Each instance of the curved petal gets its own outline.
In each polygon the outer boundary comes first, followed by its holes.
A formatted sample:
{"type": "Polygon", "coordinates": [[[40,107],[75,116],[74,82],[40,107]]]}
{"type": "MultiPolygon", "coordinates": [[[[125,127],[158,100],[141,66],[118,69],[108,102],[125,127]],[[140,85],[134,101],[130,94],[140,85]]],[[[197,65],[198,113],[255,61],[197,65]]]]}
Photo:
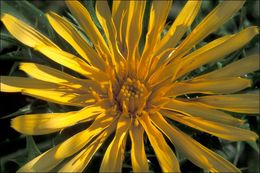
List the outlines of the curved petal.
{"type": "Polygon", "coordinates": [[[1,21],[2,21],[9,32],[18,40],[24,44],[30,47],[34,47],[42,45],[43,46],[48,46],[59,49],[58,48],[58,46],[53,43],[53,42],[43,35],[30,26],[13,16],[8,14],[3,14],[1,17],[1,21]]]}
{"type": "Polygon", "coordinates": [[[136,59],[139,57],[136,57],[137,51],[139,54],[139,42],[141,37],[142,31],[143,18],[146,5],[146,1],[130,1],[129,8],[129,12],[127,17],[126,36],[125,40],[127,48],[127,56],[129,68],[135,70],[136,68],[136,59]]]}
{"type": "MultiPolygon", "coordinates": [[[[211,42],[210,43],[195,51],[188,55],[182,59],[181,58],[182,63],[179,66],[177,73],[176,79],[193,70],[207,63],[220,59],[236,50],[240,49],[241,48],[245,45],[254,37],[259,34],[259,30],[256,26],[252,26],[247,28],[236,34],[232,36],[228,39],[223,41],[222,43],[214,45],[216,40],[211,42]]],[[[224,36],[224,38],[226,37],[228,36],[224,36]]]]}
{"type": "MultiPolygon", "coordinates": [[[[139,124],[137,125],[134,123],[131,128],[130,131],[130,136],[132,143],[131,154],[131,158],[133,170],[133,172],[149,172],[149,169],[146,154],[145,155],[144,141],[143,137],[144,131],[143,127],[139,124]]],[[[134,120],[137,121],[139,120],[134,120]]]]}
{"type": "Polygon", "coordinates": [[[169,147],[160,131],[153,125],[152,126],[151,120],[148,115],[147,113],[143,113],[141,118],[139,118],[139,121],[143,127],[145,131],[157,157],[163,172],[180,172],[179,164],[177,159],[171,148],[169,147]]]}
{"type": "Polygon", "coordinates": [[[87,121],[92,120],[100,114],[105,114],[112,113],[105,108],[104,107],[105,104],[109,104],[105,101],[101,102],[99,102],[93,105],[88,106],[78,111],[65,116],[61,116],[55,117],[51,119],[42,125],[44,126],[51,129],[54,128],[65,128],[76,124],[77,123],[83,122],[87,121]]]}
{"type": "Polygon", "coordinates": [[[64,84],[72,87],[79,88],[82,86],[82,82],[80,82],[80,78],[78,81],[77,78],[58,70],[52,68],[47,66],[33,63],[21,63],[19,67],[19,69],[23,71],[29,75],[30,76],[39,80],[59,84],[64,84]]]}
{"type": "Polygon", "coordinates": [[[50,47],[44,46],[38,46],[34,48],[52,60],[72,70],[77,72],[82,75],[90,78],[94,80],[101,81],[105,81],[108,79],[106,73],[102,71],[101,70],[89,65],[85,62],[79,58],[67,52],[50,47]]]}
{"type": "Polygon", "coordinates": [[[228,94],[237,92],[242,90],[251,86],[251,80],[237,77],[225,77],[227,78],[210,79],[202,80],[204,79],[199,80],[195,78],[187,81],[179,82],[174,83],[168,93],[166,93],[166,96],[171,97],[175,97],[181,95],[195,93],[216,94],[228,94]]]}
{"type": "Polygon", "coordinates": [[[66,105],[74,106],[78,106],[82,107],[83,106],[87,106],[88,104],[96,102],[96,101],[91,94],[80,94],[76,92],[70,91],[66,91],[50,90],[46,90],[28,89],[23,89],[22,91],[22,95],[23,94],[37,98],[43,100],[55,103],[66,105]]]}
{"type": "Polygon", "coordinates": [[[35,79],[19,77],[17,77],[1,76],[1,81],[0,85],[2,93],[3,92],[22,92],[22,94],[28,95],[34,97],[44,100],[56,103],[75,106],[86,106],[87,104],[95,102],[95,100],[92,95],[86,92],[82,93],[78,93],[78,90],[64,86],[35,79]]]}
{"type": "Polygon", "coordinates": [[[259,70],[260,68],[260,64],[259,59],[260,61],[260,55],[258,54],[254,54],[256,55],[252,55],[234,62],[222,68],[198,77],[195,79],[207,79],[212,78],[217,79],[215,78],[232,77],[237,77],[242,76],[248,73],[259,70]]]}
{"type": "Polygon", "coordinates": [[[30,76],[39,80],[62,85],[69,87],[75,88],[77,89],[81,89],[85,91],[89,90],[90,87],[101,93],[102,92],[100,87],[99,83],[96,82],[91,80],[86,80],[80,79],[58,70],[47,66],[33,63],[21,63],[19,67],[19,69],[23,71],[29,75],[30,76]]]}
{"type": "Polygon", "coordinates": [[[220,109],[235,112],[245,113],[252,114],[258,114],[260,110],[259,105],[260,105],[259,100],[259,91],[254,92],[256,93],[237,94],[229,95],[217,95],[198,97],[200,98],[195,99],[195,102],[203,103],[206,106],[211,107],[216,109],[220,109]]]}
{"type": "Polygon", "coordinates": [[[125,14],[128,13],[129,9],[129,7],[130,1],[113,1],[112,8],[112,16],[115,26],[115,27],[117,31],[117,35],[119,47],[122,52],[123,55],[124,53],[125,46],[126,28],[127,23],[128,21],[124,19],[127,15],[125,14]]]}
{"type": "Polygon", "coordinates": [[[209,108],[200,104],[199,104],[192,102],[186,102],[178,100],[171,100],[170,102],[165,105],[162,109],[170,110],[182,113],[183,114],[190,116],[198,117],[206,120],[229,125],[234,125],[238,126],[243,124],[244,122],[243,120],[236,118],[224,112],[209,108]]]}
{"type": "Polygon", "coordinates": [[[102,113],[102,109],[101,111],[100,108],[92,106],[85,108],[77,112],[71,113],[61,116],[55,116],[42,124],[42,126],[48,129],[53,129],[57,128],[62,129],[67,127],[72,126],[83,121],[88,121],[92,120],[96,117],[101,113],[102,113]]]}
{"type": "Polygon", "coordinates": [[[244,129],[223,124],[205,120],[201,118],[188,116],[184,116],[184,115],[168,111],[164,116],[165,116],[171,119],[179,122],[186,125],[199,130],[227,140],[234,141],[254,141],[258,138],[257,134],[249,130],[244,129]]]}
{"type": "Polygon", "coordinates": [[[115,129],[116,127],[116,123],[113,123],[113,124],[106,128],[96,139],[78,154],[74,157],[60,169],[59,170],[58,172],[83,172],[84,169],[88,164],[94,155],[104,142],[111,134],[115,129]]]}
{"type": "Polygon", "coordinates": [[[138,65],[138,74],[140,78],[144,78],[147,73],[149,69],[150,68],[143,68],[143,66],[145,66],[149,67],[151,62],[152,57],[155,52],[155,48],[158,42],[160,41],[161,33],[163,29],[169,12],[171,8],[172,1],[170,0],[166,0],[168,1],[152,1],[152,2],[149,21],[147,34],[146,35],[146,39],[144,47],[139,64],[138,65]]]}
{"type": "Polygon", "coordinates": [[[12,128],[21,133],[28,135],[40,135],[47,134],[60,131],[61,130],[67,127],[72,126],[78,123],[94,120],[99,114],[104,114],[104,109],[97,104],[97,105],[90,106],[82,109],[78,111],[69,112],[65,113],[53,113],[35,114],[31,114],[19,116],[13,119],[12,118],[11,124],[12,128]]]}
{"type": "MultiPolygon", "coordinates": [[[[64,143],[68,147],[68,143],[71,141],[78,142],[80,141],[75,141],[75,136],[77,136],[77,134],[67,140],[63,143],[60,144],[45,152],[27,163],[18,170],[18,172],[46,172],[50,171],[60,163],[67,156],[63,157],[59,157],[60,151],[60,149],[66,149],[70,150],[68,148],[64,148],[64,143]]],[[[110,135],[115,127],[115,123],[109,127],[98,137],[96,142],[97,142],[98,145],[102,144],[108,135],[110,135]]],[[[86,149],[86,153],[83,153],[86,160],[84,161],[90,160],[93,154],[93,147],[96,143],[94,141],[90,146],[90,147],[86,149]]],[[[72,151],[79,150],[79,145],[75,145],[79,143],[73,143],[75,144],[71,147],[72,151]],[[77,146],[77,148],[74,148],[74,145],[77,146]]],[[[68,164],[69,168],[71,166],[70,163],[72,162],[69,162],[68,164]]],[[[85,132],[89,130],[86,130],[82,132],[85,132]]],[[[68,150],[64,150],[65,153],[68,150]]],[[[88,138],[88,135],[85,136],[88,138]]],[[[82,163],[81,161],[80,159],[80,163],[82,163]]],[[[78,165],[74,165],[75,167],[78,165]]],[[[95,132],[94,135],[96,135],[95,132]]]]}
{"type": "Polygon", "coordinates": [[[117,123],[116,133],[114,138],[113,140],[108,147],[103,158],[100,168],[100,172],[121,172],[124,156],[125,145],[127,137],[127,136],[131,123],[130,119],[128,117],[120,116],[120,117],[117,123]]]}
{"type": "Polygon", "coordinates": [[[165,120],[161,115],[157,113],[157,114],[151,116],[151,118],[154,124],[163,131],[163,132],[169,139],[174,145],[178,151],[179,151],[187,158],[196,165],[211,172],[242,172],[232,164],[217,154],[205,147],[182,132],[176,127],[172,126],[168,123],[165,120]]]}
{"type": "Polygon", "coordinates": [[[56,154],[55,152],[55,157],[58,159],[62,159],[70,156],[74,154],[80,150],[89,142],[96,136],[100,134],[105,128],[112,124],[115,117],[106,115],[107,114],[100,114],[94,121],[90,127],[78,133],[67,140],[65,142],[61,143],[57,150],[56,154]]]}
{"type": "Polygon", "coordinates": [[[17,131],[23,134],[28,135],[40,135],[47,134],[60,131],[62,129],[60,128],[53,128],[51,129],[47,127],[43,126],[43,124],[44,124],[53,118],[59,117],[62,116],[62,117],[65,116],[65,117],[71,114],[74,114],[71,112],[67,113],[55,113],[37,114],[32,114],[19,116],[15,118],[12,119],[11,123],[11,127],[15,129],[17,131]]]}
{"type": "Polygon", "coordinates": [[[85,39],[81,36],[76,28],[68,21],[57,14],[53,12],[50,12],[46,14],[46,15],[50,23],[57,33],[71,45],[80,55],[92,65],[103,70],[104,70],[104,63],[103,59],[100,58],[94,49],[90,46],[88,44],[85,39]]]}
{"type": "MultiPolygon", "coordinates": [[[[175,59],[173,63],[167,64],[166,63],[160,66],[158,70],[154,72],[149,80],[149,83],[154,84],[154,83],[158,83],[170,77],[175,78],[177,78],[176,75],[180,68],[181,68],[182,66],[185,71],[183,64],[184,64],[184,60],[180,58],[179,59],[175,59]]],[[[232,36],[228,35],[227,35],[212,41],[203,47],[188,55],[188,56],[192,55],[197,55],[196,58],[201,54],[211,50],[212,49],[219,46],[220,45],[229,40],[232,36]]],[[[206,56],[205,61],[211,58],[212,57],[207,57],[206,56]]],[[[190,60],[193,60],[191,57],[190,60]]],[[[186,65],[190,65],[188,64],[186,63],[186,65]]],[[[196,56],[192,56],[194,57],[196,56]]],[[[196,61],[195,59],[194,61],[196,61]]]]}
{"type": "Polygon", "coordinates": [[[227,21],[242,7],[245,2],[244,0],[239,1],[229,0],[228,1],[224,1],[219,4],[216,8],[203,19],[200,23],[177,48],[176,51],[174,51],[169,60],[170,61],[175,57],[180,57],[182,56],[195,45],[206,37],[211,33],[218,29],[221,26],[227,21]]]}
{"type": "Polygon", "coordinates": [[[50,171],[60,163],[61,163],[62,159],[56,158],[55,155],[59,146],[59,145],[56,146],[48,150],[42,154],[33,159],[21,167],[17,172],[23,173],[26,172],[46,172],[50,171]]]}
{"type": "Polygon", "coordinates": [[[96,7],[97,17],[101,24],[104,30],[108,43],[111,53],[112,53],[111,58],[111,63],[117,66],[123,59],[122,55],[121,55],[117,46],[117,32],[114,23],[112,19],[112,15],[107,1],[97,1],[96,3],[96,7]]]}
{"type": "Polygon", "coordinates": [[[168,48],[174,48],[179,42],[182,37],[191,25],[198,13],[202,2],[201,0],[193,1],[194,0],[189,0],[185,5],[174,21],[170,28],[160,42],[157,48],[156,52],[160,53],[168,48]]]}
{"type": "Polygon", "coordinates": [[[2,76],[0,76],[1,81],[0,82],[0,91],[3,92],[20,92],[24,89],[32,89],[47,90],[58,89],[63,87],[60,85],[55,84],[39,80],[30,78],[20,77],[2,76]]]}
{"type": "Polygon", "coordinates": [[[69,9],[73,15],[77,20],[81,26],[84,30],[86,34],[90,39],[93,43],[95,47],[100,54],[101,55],[107,56],[110,55],[109,49],[108,48],[101,34],[96,26],[93,21],[89,13],[81,3],[77,0],[72,1],[70,0],[65,0],[66,3],[69,9]]]}

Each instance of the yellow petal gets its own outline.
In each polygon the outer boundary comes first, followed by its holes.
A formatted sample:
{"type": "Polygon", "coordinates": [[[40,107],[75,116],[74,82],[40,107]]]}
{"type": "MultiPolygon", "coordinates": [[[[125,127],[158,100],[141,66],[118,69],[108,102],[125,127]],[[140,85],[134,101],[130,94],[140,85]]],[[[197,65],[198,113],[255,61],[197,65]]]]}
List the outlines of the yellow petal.
{"type": "Polygon", "coordinates": [[[127,117],[121,116],[118,121],[117,125],[116,132],[115,136],[113,140],[109,145],[106,151],[101,164],[100,168],[100,172],[121,172],[124,156],[125,145],[129,128],[130,128],[131,122],[129,118],[127,117]]]}
{"type": "Polygon", "coordinates": [[[141,118],[139,120],[144,129],[153,148],[157,158],[159,162],[163,172],[180,172],[179,164],[177,159],[171,148],[169,147],[160,131],[153,125],[152,124],[150,119],[147,113],[143,113],[141,118]]]}
{"type": "Polygon", "coordinates": [[[104,109],[98,106],[94,105],[81,109],[80,111],[76,111],[64,113],[55,113],[35,114],[31,114],[19,116],[13,119],[12,118],[11,125],[12,127],[19,132],[28,135],[41,135],[56,132],[67,127],[75,125],[75,124],[92,120],[98,116],[99,114],[104,112],[104,109]]]}
{"type": "Polygon", "coordinates": [[[60,144],[55,155],[56,158],[61,159],[68,157],[74,154],[80,150],[91,140],[96,136],[100,134],[105,128],[112,124],[113,121],[115,117],[113,116],[109,116],[105,114],[101,114],[96,118],[89,128],[78,133],[73,136],[64,142],[60,144]]]}
{"type": "Polygon", "coordinates": [[[59,171],[60,172],[83,172],[83,171],[90,161],[99,148],[100,148],[106,139],[106,138],[110,136],[113,131],[115,130],[116,126],[116,125],[114,122],[113,125],[111,125],[104,130],[96,139],[78,154],[74,157],[62,167],[59,171]]]}
{"type": "Polygon", "coordinates": [[[55,117],[44,123],[43,124],[46,128],[53,129],[58,128],[62,129],[67,127],[72,126],[79,123],[92,120],[101,113],[104,111],[99,107],[91,106],[88,107],[84,108],[81,110],[77,112],[69,114],[65,116],[59,116],[55,117]]]}
{"type": "Polygon", "coordinates": [[[122,7],[123,5],[121,4],[124,4],[126,13],[124,18],[121,24],[122,29],[123,45],[121,46],[122,52],[126,58],[127,60],[127,67],[130,71],[129,75],[135,75],[136,77],[137,65],[137,60],[139,60],[140,56],[139,47],[139,43],[141,36],[143,27],[142,26],[143,22],[143,18],[146,4],[146,1],[129,1],[129,3],[120,3],[122,7]]]}
{"type": "Polygon", "coordinates": [[[22,94],[28,95],[36,98],[51,102],[66,105],[77,106],[81,106],[79,107],[85,106],[91,103],[92,104],[96,101],[91,94],[78,94],[75,92],[71,91],[67,92],[68,91],[47,90],[28,89],[23,89],[22,92],[22,94]]]}
{"type": "Polygon", "coordinates": [[[81,3],[77,0],[71,1],[72,0],[67,0],[65,1],[69,9],[73,15],[77,20],[81,26],[84,30],[86,34],[90,39],[99,53],[102,55],[110,55],[109,49],[108,48],[101,34],[96,26],[93,21],[89,13],[81,3]]]}
{"type": "Polygon", "coordinates": [[[21,63],[19,67],[19,69],[23,71],[29,75],[30,76],[37,79],[48,82],[60,84],[67,84],[70,86],[74,87],[79,88],[82,86],[82,81],[81,84],[77,78],[63,72],[47,66],[39,64],[31,63],[21,63]],[[74,81],[75,83],[75,84],[73,83],[74,81]]]}
{"type": "Polygon", "coordinates": [[[167,32],[166,34],[159,43],[156,52],[160,53],[162,51],[167,49],[168,48],[174,48],[179,42],[182,37],[191,25],[198,13],[201,5],[202,1],[198,0],[198,1],[189,0],[185,5],[174,21],[170,28],[167,32]]]}
{"type": "Polygon", "coordinates": [[[244,129],[223,124],[205,120],[201,118],[188,116],[184,116],[184,115],[172,112],[171,113],[167,113],[163,115],[171,119],[179,122],[186,125],[199,130],[227,140],[234,141],[254,141],[258,138],[257,134],[251,131],[244,129]]]}
{"type": "Polygon", "coordinates": [[[17,131],[23,134],[28,135],[40,135],[47,134],[60,131],[62,129],[60,128],[53,128],[51,129],[43,125],[47,122],[53,118],[56,118],[62,116],[62,117],[65,116],[65,117],[73,113],[74,112],[71,112],[67,113],[53,113],[39,114],[35,114],[25,115],[19,116],[11,120],[11,127],[13,128],[17,131]]]}
{"type": "Polygon", "coordinates": [[[2,21],[9,32],[18,40],[24,44],[30,47],[34,47],[42,45],[43,46],[48,46],[52,47],[57,48],[59,47],[53,43],[53,42],[43,35],[34,29],[30,26],[20,20],[15,17],[8,14],[3,14],[1,17],[1,21],[2,21]]]}
{"type": "Polygon", "coordinates": [[[77,72],[82,75],[90,78],[94,80],[101,81],[105,81],[107,80],[107,76],[106,73],[94,67],[89,65],[85,62],[79,58],[67,52],[50,47],[42,46],[37,46],[35,49],[37,50],[52,60],[72,70],[77,72]]]}
{"type": "MultiPolygon", "coordinates": [[[[147,159],[145,152],[144,145],[144,141],[143,137],[144,131],[143,127],[139,124],[140,125],[132,125],[131,129],[130,130],[130,135],[132,143],[131,154],[131,159],[133,170],[133,172],[149,172],[149,169],[147,159]]],[[[139,120],[134,120],[137,121],[139,120]]]]}
{"type": "Polygon", "coordinates": [[[258,91],[254,93],[238,94],[228,95],[217,95],[198,97],[200,98],[195,99],[195,103],[197,102],[202,103],[209,107],[215,108],[216,109],[220,109],[229,111],[243,113],[254,114],[258,114],[259,112],[259,104],[260,106],[259,99],[259,91],[258,91]]]}
{"type": "Polygon", "coordinates": [[[198,77],[198,79],[218,78],[227,77],[238,77],[246,74],[260,69],[259,54],[254,54],[256,55],[252,55],[234,62],[222,68],[206,74],[198,77]]]}
{"type": "MultiPolygon", "coordinates": [[[[249,42],[252,38],[256,36],[259,32],[258,28],[255,26],[251,27],[249,27],[234,35],[230,38],[229,39],[218,42],[216,40],[201,48],[185,57],[181,60],[182,62],[179,69],[178,68],[178,73],[176,77],[177,78],[207,63],[218,60],[218,59],[222,58],[236,50],[240,49],[241,48],[249,42]]],[[[226,35],[225,37],[229,38],[226,35]]]]}
{"type": "Polygon", "coordinates": [[[172,87],[168,93],[165,95],[169,96],[173,96],[173,97],[181,95],[195,93],[216,94],[225,94],[234,93],[249,87],[251,86],[251,80],[237,77],[226,77],[224,78],[220,78],[216,79],[212,78],[204,80],[203,79],[199,80],[196,80],[196,78],[187,81],[179,82],[174,83],[172,87]]]}
{"type": "Polygon", "coordinates": [[[237,125],[242,125],[244,121],[234,117],[224,112],[209,108],[200,104],[191,102],[185,102],[178,100],[172,100],[166,104],[162,109],[164,109],[176,111],[186,115],[201,118],[210,121],[212,121],[229,125],[234,125],[239,126],[237,125]]]}
{"type": "Polygon", "coordinates": [[[125,40],[127,48],[127,55],[128,63],[132,63],[130,64],[132,65],[129,64],[129,68],[135,66],[136,51],[139,51],[139,42],[142,32],[142,26],[144,13],[146,5],[146,1],[130,1],[129,8],[129,12],[127,17],[126,36],[125,40]]]}
{"type": "Polygon", "coordinates": [[[35,79],[22,77],[1,76],[0,76],[1,81],[0,82],[0,91],[3,92],[20,92],[24,89],[37,89],[46,90],[59,89],[59,85],[35,79]]]}
{"type": "Polygon", "coordinates": [[[183,156],[184,156],[196,165],[211,172],[242,172],[232,164],[217,154],[205,147],[200,144],[196,141],[191,138],[177,128],[173,126],[166,122],[164,118],[159,114],[156,114],[151,116],[151,118],[154,124],[164,132],[164,133],[174,145],[179,152],[183,154],[183,156]]]}
{"type": "MultiPolygon", "coordinates": [[[[175,59],[169,64],[165,63],[157,68],[159,68],[159,70],[155,71],[155,72],[151,77],[149,80],[149,83],[153,84],[154,83],[158,83],[170,77],[178,79],[178,76],[176,76],[176,73],[181,70],[179,70],[181,67],[185,70],[187,70],[183,68],[187,67],[182,65],[185,63],[183,59],[179,58],[180,59],[175,59]]],[[[190,55],[194,55],[197,56],[212,49],[212,48],[216,47],[220,45],[224,42],[230,39],[231,37],[230,35],[226,35],[213,41],[209,43],[203,47],[190,54],[190,55]]],[[[167,59],[169,58],[165,58],[165,62],[167,59]]],[[[163,59],[161,58],[160,60],[162,61],[163,59]]],[[[190,60],[194,60],[192,59],[190,58],[190,60]]],[[[186,65],[188,64],[189,65],[187,62],[186,65]]],[[[209,58],[211,57],[206,57],[209,58]]]]}
{"type": "Polygon", "coordinates": [[[130,1],[113,1],[112,12],[112,16],[115,26],[115,27],[117,31],[117,35],[119,47],[123,54],[124,54],[123,50],[124,50],[125,43],[126,31],[126,26],[128,21],[126,19],[125,21],[126,13],[130,12],[129,11],[129,7],[130,1]]]}
{"type": "Polygon", "coordinates": [[[63,72],[47,66],[39,64],[31,63],[21,63],[19,67],[19,69],[23,71],[32,77],[40,80],[53,83],[67,86],[75,88],[84,88],[86,91],[89,87],[96,88],[94,89],[98,88],[98,84],[92,81],[88,80],[83,80],[75,77],[63,72]]]}
{"type": "Polygon", "coordinates": [[[80,55],[92,65],[101,69],[102,70],[104,70],[104,63],[103,59],[100,58],[94,49],[90,46],[88,44],[85,39],[81,36],[77,29],[68,21],[57,14],[53,12],[50,12],[46,15],[50,23],[57,33],[71,45],[80,55]]]}
{"type": "Polygon", "coordinates": [[[195,45],[206,37],[211,33],[218,29],[221,26],[227,21],[242,7],[245,2],[244,0],[239,1],[227,0],[229,1],[224,1],[219,4],[216,8],[203,19],[200,23],[190,34],[178,47],[175,52],[171,55],[172,58],[180,56],[184,56],[182,55],[189,50],[195,45]]]}
{"type": "Polygon", "coordinates": [[[42,154],[38,156],[21,167],[17,172],[23,173],[26,172],[46,172],[50,171],[62,161],[62,159],[59,159],[55,157],[55,153],[56,153],[59,146],[59,145],[56,146],[50,149],[42,154]]]}
{"type": "Polygon", "coordinates": [[[65,116],[59,116],[52,119],[51,119],[43,124],[46,128],[51,128],[49,129],[56,128],[65,128],[77,124],[75,123],[79,123],[87,121],[92,120],[100,114],[107,114],[109,111],[110,110],[107,105],[109,105],[109,103],[105,100],[104,100],[92,105],[88,106],[76,112],[69,114],[65,116]]]}
{"type": "Polygon", "coordinates": [[[147,65],[149,67],[152,56],[154,54],[155,48],[157,44],[160,39],[161,33],[163,29],[169,12],[171,8],[172,1],[168,0],[166,1],[152,1],[152,2],[149,21],[147,34],[146,35],[146,40],[144,48],[139,65],[138,69],[139,71],[138,75],[142,78],[145,77],[146,73],[148,72],[149,68],[144,68],[143,67],[147,65]]]}
{"type": "Polygon", "coordinates": [[[119,51],[118,47],[117,46],[117,32],[114,23],[112,19],[112,15],[107,1],[97,1],[96,4],[97,17],[99,20],[102,26],[106,36],[110,50],[112,54],[111,56],[112,64],[114,64],[115,65],[120,63],[120,61],[123,61],[123,58],[119,51]]]}

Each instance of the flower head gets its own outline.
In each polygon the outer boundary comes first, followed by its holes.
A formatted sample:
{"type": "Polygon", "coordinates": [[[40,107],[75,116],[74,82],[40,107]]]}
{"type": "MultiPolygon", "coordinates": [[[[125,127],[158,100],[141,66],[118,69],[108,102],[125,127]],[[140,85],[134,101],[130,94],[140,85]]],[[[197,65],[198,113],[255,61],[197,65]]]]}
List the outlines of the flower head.
{"type": "Polygon", "coordinates": [[[100,172],[120,172],[123,164],[125,147],[129,135],[131,142],[131,161],[134,172],[148,172],[149,168],[146,155],[144,138],[148,138],[163,172],[180,172],[179,163],[172,149],[167,143],[165,138],[169,139],[177,150],[192,162],[201,168],[214,172],[239,172],[239,169],[223,158],[194,140],[175,126],[173,122],[178,122],[196,129],[227,140],[236,141],[254,141],[259,137],[254,132],[240,128],[244,121],[223,111],[253,114],[259,113],[259,96],[258,91],[243,93],[235,93],[251,86],[251,80],[240,76],[259,69],[258,55],[253,55],[239,60],[220,69],[189,79],[182,79],[183,76],[205,64],[216,61],[243,47],[260,32],[256,26],[249,27],[234,35],[227,35],[217,39],[194,51],[191,51],[194,46],[217,29],[236,13],[243,5],[245,1],[224,1],[205,17],[186,38],[182,38],[194,20],[201,6],[201,1],[188,1],[165,35],[161,36],[171,5],[172,1],[152,1],[150,11],[149,22],[144,45],[141,49],[141,37],[143,30],[143,19],[146,6],[146,1],[114,1],[111,11],[106,1],[96,1],[96,13],[103,30],[104,36],[93,21],[89,13],[80,2],[67,0],[66,4],[84,32],[84,34],[72,23],[53,12],[48,12],[46,16],[54,30],[75,49],[78,56],[63,50],[56,44],[36,30],[10,14],[5,14],[0,18],[8,30],[15,38],[54,61],[78,73],[82,77],[76,77],[50,67],[34,63],[20,63],[20,69],[28,74],[32,78],[1,76],[1,92],[18,92],[54,103],[82,107],[77,112],[34,114],[18,116],[12,120],[12,127],[19,132],[28,135],[42,135],[60,131],[66,128],[86,122],[91,122],[90,126],[30,161],[21,168],[20,172],[35,171],[49,171],[58,166],[66,159],[66,163],[59,167],[60,171],[83,171],[98,150],[109,136],[113,138],[106,150],[100,168],[100,172]],[[182,95],[200,93],[200,97],[186,98],[182,95]],[[94,44],[88,44],[87,38],[94,44]]]}

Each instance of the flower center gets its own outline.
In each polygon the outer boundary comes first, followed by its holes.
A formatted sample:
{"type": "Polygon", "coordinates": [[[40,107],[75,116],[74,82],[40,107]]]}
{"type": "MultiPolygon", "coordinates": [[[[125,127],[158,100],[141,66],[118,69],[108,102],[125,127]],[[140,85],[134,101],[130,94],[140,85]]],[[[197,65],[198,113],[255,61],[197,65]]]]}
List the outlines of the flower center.
{"type": "Polygon", "coordinates": [[[120,91],[117,97],[117,102],[119,103],[121,110],[124,113],[122,114],[127,114],[131,116],[135,116],[138,112],[139,113],[145,108],[146,104],[146,100],[148,96],[148,92],[144,84],[138,80],[129,78],[127,78],[121,87],[120,91]]]}

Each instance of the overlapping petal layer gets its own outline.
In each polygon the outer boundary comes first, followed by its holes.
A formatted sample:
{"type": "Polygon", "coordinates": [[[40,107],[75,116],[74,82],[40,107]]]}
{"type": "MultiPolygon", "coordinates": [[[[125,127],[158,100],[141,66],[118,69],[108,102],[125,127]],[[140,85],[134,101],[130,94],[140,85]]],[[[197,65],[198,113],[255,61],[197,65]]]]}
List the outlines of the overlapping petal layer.
{"type": "Polygon", "coordinates": [[[80,26],[76,27],[73,23],[53,12],[48,12],[46,15],[51,25],[58,34],[78,52],[78,56],[64,50],[30,26],[15,17],[8,14],[1,15],[1,19],[9,32],[22,43],[36,50],[55,62],[80,74],[76,77],[44,65],[32,63],[21,63],[20,69],[28,74],[31,78],[1,76],[1,92],[18,92],[54,103],[83,107],[78,111],[62,113],[31,114],[17,117],[12,120],[12,127],[23,134],[30,135],[40,135],[57,132],[69,127],[88,121],[93,121],[90,126],[25,164],[19,171],[24,172],[39,172],[52,171],[55,167],[61,172],[80,172],[84,170],[94,155],[105,142],[108,137],[112,135],[112,140],[106,150],[100,168],[100,172],[121,172],[122,168],[128,136],[131,141],[131,161],[134,172],[146,172],[150,170],[145,151],[147,137],[161,166],[162,172],[180,172],[180,167],[177,159],[172,149],[164,139],[164,135],[172,142],[175,148],[196,165],[211,172],[239,172],[240,170],[223,158],[197,142],[174,126],[175,121],[199,130],[227,140],[236,141],[255,141],[258,137],[254,132],[240,128],[245,121],[222,111],[227,111],[251,114],[259,114],[259,92],[237,93],[251,86],[251,80],[244,75],[259,69],[259,55],[252,55],[214,71],[186,80],[180,78],[205,64],[217,61],[244,46],[260,32],[257,26],[248,27],[236,34],[224,36],[215,40],[192,52],[192,47],[197,44],[231,18],[243,5],[245,1],[223,1],[201,21],[199,25],[182,41],[181,40],[199,12],[202,1],[189,0],[164,37],[162,34],[172,3],[171,1],[152,1],[150,10],[146,1],[113,1],[112,10],[106,1],[96,1],[96,16],[103,29],[97,27],[90,14],[79,1],[64,0],[80,26]],[[147,34],[143,29],[143,20],[145,11],[149,11],[147,34]],[[143,33],[146,39],[142,51],[140,41],[143,33]],[[187,94],[199,94],[192,98],[182,98],[187,94]],[[85,35],[89,38],[93,45],[85,40],[85,35]],[[170,124],[164,117],[169,117],[170,124]]]}

